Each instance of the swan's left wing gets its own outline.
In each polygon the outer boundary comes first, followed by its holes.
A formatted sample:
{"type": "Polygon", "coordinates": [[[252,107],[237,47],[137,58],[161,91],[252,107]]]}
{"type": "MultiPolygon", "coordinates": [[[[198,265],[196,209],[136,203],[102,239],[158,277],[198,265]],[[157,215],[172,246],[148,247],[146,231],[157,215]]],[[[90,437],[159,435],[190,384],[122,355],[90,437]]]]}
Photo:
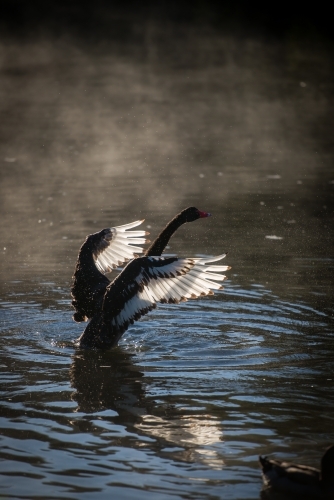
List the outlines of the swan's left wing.
{"type": "Polygon", "coordinates": [[[93,317],[78,341],[78,345],[85,347],[110,348],[116,345],[121,336],[133,322],[156,307],[156,303],[177,303],[207,295],[213,295],[213,290],[222,289],[221,283],[225,280],[227,276],[218,273],[229,270],[230,266],[214,265],[209,265],[224,258],[226,253],[217,257],[204,259],[185,259],[157,257],[142,257],[132,260],[106,289],[101,313],[98,313],[93,317]]]}
{"type": "Polygon", "coordinates": [[[97,269],[102,273],[110,272],[112,269],[122,265],[129,260],[135,257],[139,253],[143,253],[143,248],[135,245],[141,245],[147,243],[145,236],[149,234],[148,232],[142,230],[130,231],[129,230],[141,224],[144,220],[139,220],[125,225],[108,228],[100,232],[101,236],[95,243],[93,254],[97,269]]]}

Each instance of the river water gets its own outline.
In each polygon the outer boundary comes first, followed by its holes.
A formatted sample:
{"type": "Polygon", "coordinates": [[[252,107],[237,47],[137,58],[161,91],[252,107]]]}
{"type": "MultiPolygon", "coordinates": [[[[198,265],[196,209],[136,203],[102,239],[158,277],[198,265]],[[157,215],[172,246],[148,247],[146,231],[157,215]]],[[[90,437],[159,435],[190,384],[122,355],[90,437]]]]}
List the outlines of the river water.
{"type": "Polygon", "coordinates": [[[71,36],[2,39],[0,46],[1,142],[1,266],[0,309],[1,319],[0,481],[2,498],[42,499],[260,499],[262,483],[257,455],[264,454],[317,466],[324,449],[334,442],[333,216],[334,200],[333,145],[333,71],[329,46],[317,39],[307,42],[294,36],[268,40],[256,35],[238,36],[206,27],[149,21],[138,24],[130,19],[127,42],[116,37],[89,43],[71,36]],[[228,253],[225,263],[232,266],[223,291],[202,300],[160,307],[128,329],[118,347],[108,352],[78,350],[72,344],[82,331],[82,325],[72,322],[69,288],[78,250],[86,235],[103,228],[145,218],[143,226],[154,238],[170,218],[191,204],[214,215],[179,228],[166,252],[188,257],[228,253]]]}

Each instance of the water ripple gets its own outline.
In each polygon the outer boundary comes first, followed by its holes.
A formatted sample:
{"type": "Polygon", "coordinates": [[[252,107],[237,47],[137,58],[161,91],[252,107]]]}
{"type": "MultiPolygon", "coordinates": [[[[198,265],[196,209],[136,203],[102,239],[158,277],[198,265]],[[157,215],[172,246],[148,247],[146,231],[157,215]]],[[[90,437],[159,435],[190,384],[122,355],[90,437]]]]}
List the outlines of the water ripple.
{"type": "Polygon", "coordinates": [[[212,299],[159,308],[136,324],[124,336],[119,347],[109,352],[80,351],[74,348],[72,342],[79,334],[82,326],[72,323],[67,300],[35,300],[16,301],[9,298],[1,303],[3,348],[0,359],[2,388],[1,417],[1,450],[3,490],[8,497],[30,498],[35,490],[41,497],[66,499],[83,498],[112,494],[124,498],[179,498],[180,485],[193,499],[224,495],[228,498],[258,498],[260,481],[255,457],[264,449],[285,448],[277,436],[291,434],[298,443],[301,439],[301,425],[308,439],[327,440],[326,430],[333,424],[330,411],[322,414],[323,403],[334,409],[332,366],[325,354],[334,341],[331,319],[307,305],[282,301],[263,287],[253,287],[249,290],[231,286],[212,299]]]}

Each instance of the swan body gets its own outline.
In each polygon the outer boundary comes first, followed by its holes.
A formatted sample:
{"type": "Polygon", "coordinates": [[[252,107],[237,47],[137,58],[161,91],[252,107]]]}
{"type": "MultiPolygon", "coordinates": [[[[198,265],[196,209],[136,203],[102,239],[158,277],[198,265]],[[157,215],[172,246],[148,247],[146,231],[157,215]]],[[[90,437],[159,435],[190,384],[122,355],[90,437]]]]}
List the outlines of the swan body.
{"type": "Polygon", "coordinates": [[[143,252],[143,248],[135,246],[146,243],[146,231],[131,230],[143,221],[138,221],[118,227],[108,228],[87,237],[80,250],[74,275],[74,280],[71,292],[73,299],[72,304],[76,310],[73,316],[74,321],[90,320],[85,330],[76,343],[81,347],[108,348],[115,346],[122,335],[132,323],[156,307],[157,303],[177,303],[202,296],[213,294],[213,290],[222,288],[221,283],[227,277],[219,273],[230,269],[229,266],[211,265],[211,263],[223,259],[226,254],[207,259],[180,259],[176,257],[160,257],[170,238],[181,224],[211,215],[192,206],[175,216],[141,257],[136,254],[143,252]],[[104,274],[113,268],[121,265],[130,260],[119,275],[111,282],[104,274]]]}
{"type": "Polygon", "coordinates": [[[260,456],[259,460],[262,471],[264,485],[267,491],[273,490],[281,493],[293,495],[294,497],[312,499],[334,499],[334,445],[327,449],[322,458],[321,463],[321,470],[308,466],[275,460],[260,456]]]}

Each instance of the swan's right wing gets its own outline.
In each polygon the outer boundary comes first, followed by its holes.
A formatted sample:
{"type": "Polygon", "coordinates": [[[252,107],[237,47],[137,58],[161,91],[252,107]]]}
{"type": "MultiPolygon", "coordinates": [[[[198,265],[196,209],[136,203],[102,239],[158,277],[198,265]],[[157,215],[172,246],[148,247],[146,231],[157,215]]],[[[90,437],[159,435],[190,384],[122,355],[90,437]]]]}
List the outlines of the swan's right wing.
{"type": "Polygon", "coordinates": [[[96,267],[102,273],[110,272],[112,269],[122,265],[129,260],[133,259],[139,253],[143,253],[143,248],[133,245],[141,245],[147,243],[145,236],[149,234],[148,232],[142,230],[130,231],[129,230],[141,224],[144,220],[139,220],[125,225],[104,229],[98,241],[96,241],[93,253],[96,267]]]}
{"type": "Polygon", "coordinates": [[[116,345],[121,336],[132,323],[156,307],[157,303],[177,303],[207,295],[213,295],[213,290],[222,289],[221,283],[225,280],[227,276],[218,273],[231,269],[229,266],[213,265],[206,265],[224,258],[226,253],[215,258],[201,259],[185,259],[157,257],[143,257],[132,260],[107,288],[103,304],[102,312],[94,316],[79,339],[77,344],[83,347],[109,348],[116,345]]]}
{"type": "Polygon", "coordinates": [[[176,303],[201,296],[209,295],[213,295],[212,289],[220,289],[223,287],[215,281],[221,282],[225,280],[226,276],[217,273],[229,270],[229,266],[208,266],[205,265],[223,259],[227,254],[225,254],[211,258],[195,258],[181,259],[173,257],[169,258],[159,257],[150,257],[141,259],[142,266],[141,271],[134,279],[141,288],[140,293],[146,292],[151,297],[152,301],[165,303],[166,302],[176,303]]]}

